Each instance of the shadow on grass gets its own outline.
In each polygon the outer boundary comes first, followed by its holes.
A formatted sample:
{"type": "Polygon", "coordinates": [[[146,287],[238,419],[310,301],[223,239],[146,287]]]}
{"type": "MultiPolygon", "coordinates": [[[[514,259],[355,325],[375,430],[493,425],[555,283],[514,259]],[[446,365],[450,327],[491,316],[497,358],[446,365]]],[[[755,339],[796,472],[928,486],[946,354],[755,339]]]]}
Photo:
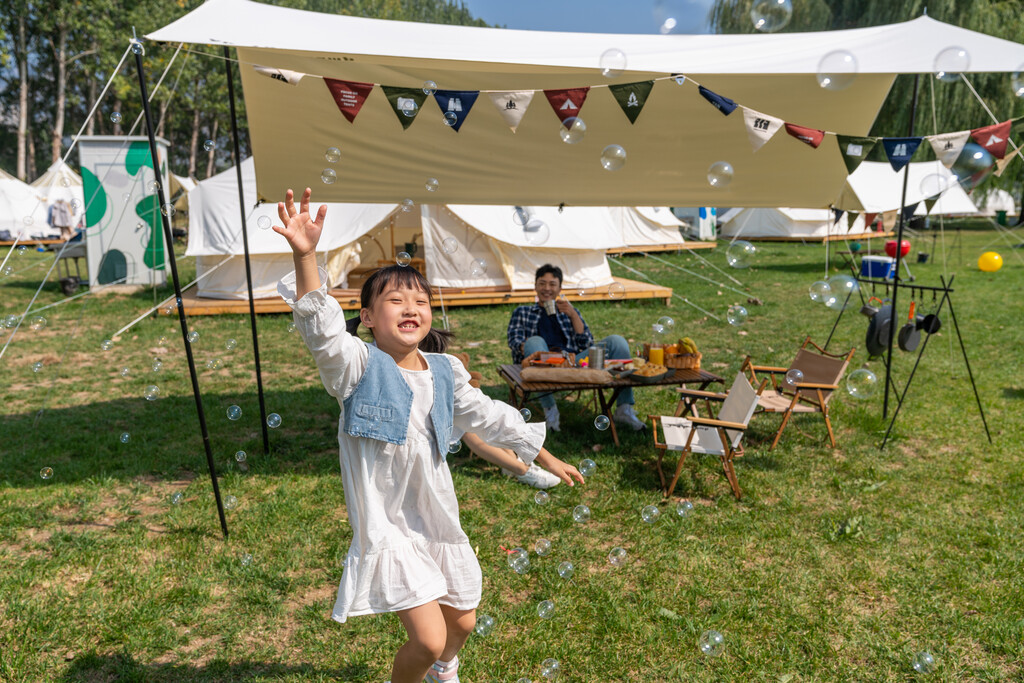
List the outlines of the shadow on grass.
{"type": "Polygon", "coordinates": [[[231,662],[215,659],[203,665],[180,664],[144,664],[127,654],[99,656],[92,653],[74,658],[63,677],[59,680],[77,683],[94,683],[98,681],[136,681],[177,683],[181,681],[244,681],[257,679],[264,680],[313,680],[358,681],[368,680],[372,672],[366,665],[356,664],[338,668],[326,668],[305,664],[290,665],[255,661],[239,661],[231,662]]]}
{"type": "Polygon", "coordinates": [[[1020,399],[1024,398],[1024,389],[1016,387],[1005,387],[1003,390],[1003,396],[1008,399],[1020,399]]]}

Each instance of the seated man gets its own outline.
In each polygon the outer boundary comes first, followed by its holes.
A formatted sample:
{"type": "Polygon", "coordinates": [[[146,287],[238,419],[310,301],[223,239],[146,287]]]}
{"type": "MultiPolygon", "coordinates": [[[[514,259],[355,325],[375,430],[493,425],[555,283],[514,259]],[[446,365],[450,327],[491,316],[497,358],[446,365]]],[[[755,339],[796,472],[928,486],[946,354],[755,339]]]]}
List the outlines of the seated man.
{"type": "MultiPolygon", "coordinates": [[[[566,351],[582,356],[593,343],[593,336],[578,310],[561,295],[562,279],[561,269],[548,263],[537,269],[535,277],[536,304],[516,308],[511,317],[507,332],[508,342],[514,363],[522,363],[524,357],[539,351],[566,351]],[[546,314],[545,306],[550,307],[554,301],[555,314],[546,314]]],[[[645,429],[645,423],[638,418],[633,409],[634,400],[633,391],[629,387],[618,396],[614,420],[630,425],[635,431],[645,429]]],[[[601,340],[606,349],[606,359],[622,359],[631,357],[627,341],[621,335],[610,335],[601,340]]],[[[548,429],[559,431],[559,414],[553,393],[540,396],[548,429]]]]}

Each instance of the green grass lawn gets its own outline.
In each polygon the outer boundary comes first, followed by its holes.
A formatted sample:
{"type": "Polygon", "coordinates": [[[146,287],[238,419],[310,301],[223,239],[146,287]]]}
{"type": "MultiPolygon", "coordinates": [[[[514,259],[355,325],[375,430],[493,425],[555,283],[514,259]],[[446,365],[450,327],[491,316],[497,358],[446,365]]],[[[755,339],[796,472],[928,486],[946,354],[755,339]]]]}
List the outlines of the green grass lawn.
{"type": "MultiPolygon", "coordinates": [[[[598,469],[585,486],[553,488],[548,505],[536,505],[533,491],[478,460],[452,462],[464,525],[484,569],[484,594],[479,610],[497,621],[490,636],[472,636],[461,656],[463,681],[541,681],[541,660],[558,658],[564,681],[864,681],[917,679],[910,662],[919,650],[935,655],[934,680],[1020,680],[1024,675],[1024,476],[1022,472],[1024,385],[1020,372],[1024,261],[1001,234],[968,224],[957,240],[951,231],[927,264],[910,263],[919,284],[937,285],[944,265],[956,275],[953,302],[994,442],[986,440],[951,320],[931,339],[885,451],[881,393],[865,402],[841,392],[832,403],[838,448],[830,449],[820,416],[797,416],[774,451],[768,451],[779,417],[757,417],[736,467],[744,499],[735,501],[715,459],[688,461],[673,500],[661,498],[650,435],[622,434],[621,448],[593,427],[594,409],[583,400],[562,402],[562,432],[548,436],[548,449],[573,464],[592,456],[598,469]],[[508,568],[501,546],[529,548],[542,536],[554,547],[522,576],[508,568]],[[724,634],[725,652],[715,659],[700,654],[697,639],[709,628],[724,634]],[[987,247],[1002,252],[1005,266],[996,274],[981,273],[974,262],[987,247]],[[574,524],[570,511],[581,502],[594,511],[589,524],[574,524]],[[617,545],[629,552],[624,567],[611,567],[606,556],[617,545]],[[639,510],[652,503],[662,510],[656,524],[642,523],[639,510]],[[549,598],[557,607],[549,621],[537,617],[536,604],[549,598]],[[571,580],[560,579],[555,567],[567,559],[576,566],[571,580]],[[674,513],[681,498],[696,506],[685,520],[674,513]]],[[[0,364],[0,681],[385,681],[404,633],[396,616],[358,617],[341,626],[329,619],[350,535],[337,463],[337,405],[324,391],[309,355],[283,314],[258,320],[268,410],[284,418],[264,455],[247,317],[197,317],[189,322],[201,335],[193,346],[222,492],[238,499],[227,515],[230,538],[221,537],[177,321],[166,317],[145,319],[104,352],[100,342],[154,303],[149,292],[86,297],[45,311],[45,329],[21,329],[0,364]],[[143,398],[150,384],[160,387],[158,401],[143,398]],[[229,405],[241,406],[241,420],[227,419],[229,405]]],[[[703,256],[741,281],[744,294],[703,281],[680,267],[727,284],[723,274],[686,253],[621,261],[723,319],[729,303],[745,303],[751,318],[735,328],[683,303],[594,301],[579,306],[598,336],[615,332],[641,342],[661,315],[673,316],[677,335],[696,339],[708,370],[730,378],[748,353],[761,363],[786,365],[805,336],[824,342],[837,315],[807,297],[807,287],[826,273],[823,245],[761,244],[753,268],[727,269],[723,247],[703,256]]],[[[490,395],[504,400],[508,394],[495,369],[509,358],[503,338],[511,306],[450,310],[458,350],[467,350],[490,395]]],[[[22,313],[49,264],[32,250],[10,259],[15,274],[0,279],[0,316],[22,313]]],[[[837,326],[830,351],[858,347],[851,368],[865,365],[884,378],[884,362],[867,360],[859,299],[837,326]]],[[[676,405],[669,387],[637,390],[637,413],[666,414],[676,405]]],[[[897,352],[892,369],[901,389],[917,356],[897,352]]],[[[63,298],[51,282],[39,296],[37,307],[63,298]]],[[[932,248],[931,237],[919,239],[911,254],[932,248]]],[[[612,263],[613,274],[637,278],[627,268],[612,263]]],[[[190,259],[181,259],[184,278],[195,271],[190,259]]]]}

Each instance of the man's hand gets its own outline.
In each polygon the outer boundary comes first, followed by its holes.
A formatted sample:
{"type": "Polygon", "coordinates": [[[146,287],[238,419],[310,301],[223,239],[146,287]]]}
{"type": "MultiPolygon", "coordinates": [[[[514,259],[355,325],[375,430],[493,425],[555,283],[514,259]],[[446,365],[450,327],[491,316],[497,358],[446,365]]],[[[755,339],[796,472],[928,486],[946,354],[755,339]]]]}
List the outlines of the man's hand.
{"type": "Polygon", "coordinates": [[[574,308],[564,295],[560,295],[555,301],[557,311],[570,316],[574,313],[574,308]]]}
{"type": "Polygon", "coordinates": [[[327,205],[321,205],[317,213],[316,220],[312,219],[309,213],[309,203],[311,195],[311,188],[306,188],[300,201],[299,210],[295,210],[294,195],[291,189],[287,190],[285,202],[278,203],[279,216],[285,227],[274,226],[273,230],[286,238],[296,258],[306,256],[314,253],[322,231],[327,209],[327,205]]]}

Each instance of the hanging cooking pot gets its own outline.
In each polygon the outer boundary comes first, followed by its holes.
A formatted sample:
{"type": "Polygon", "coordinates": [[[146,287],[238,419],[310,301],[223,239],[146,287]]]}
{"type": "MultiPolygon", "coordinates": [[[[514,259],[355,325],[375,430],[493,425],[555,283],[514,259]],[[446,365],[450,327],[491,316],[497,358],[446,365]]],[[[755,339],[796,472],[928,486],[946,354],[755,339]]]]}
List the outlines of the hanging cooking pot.
{"type": "Polygon", "coordinates": [[[869,323],[865,345],[870,356],[879,356],[883,354],[888,347],[891,337],[891,317],[892,309],[891,305],[885,303],[872,317],[869,323]]]}
{"type": "Polygon", "coordinates": [[[901,350],[908,352],[915,351],[920,342],[920,332],[917,327],[914,312],[916,302],[912,301],[910,305],[908,321],[899,331],[898,340],[898,345],[901,350]]]}
{"type": "Polygon", "coordinates": [[[877,297],[872,296],[867,303],[863,304],[860,310],[860,313],[868,317],[869,319],[878,313],[879,309],[871,304],[876,301],[879,305],[883,305],[883,301],[877,297]]]}
{"type": "Polygon", "coordinates": [[[936,314],[929,314],[922,317],[918,315],[919,321],[917,324],[917,328],[929,334],[937,333],[941,328],[941,322],[936,314]]]}

